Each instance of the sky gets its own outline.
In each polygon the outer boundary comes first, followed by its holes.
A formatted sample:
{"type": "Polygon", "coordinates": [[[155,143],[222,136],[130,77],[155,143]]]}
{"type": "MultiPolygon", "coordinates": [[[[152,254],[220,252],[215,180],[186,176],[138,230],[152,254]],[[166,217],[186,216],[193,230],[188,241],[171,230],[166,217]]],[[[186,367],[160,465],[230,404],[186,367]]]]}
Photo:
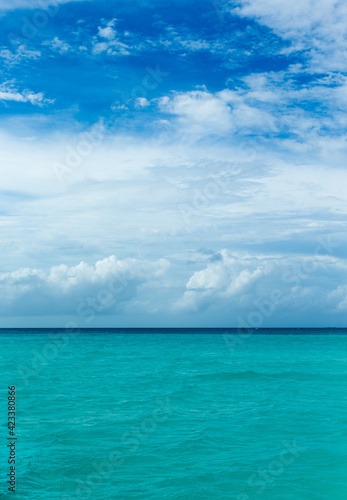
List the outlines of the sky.
{"type": "Polygon", "coordinates": [[[346,327],[347,297],[347,272],[346,247],[347,3],[335,0],[303,0],[294,3],[281,0],[78,0],[0,0],[0,149],[1,153],[0,238],[0,326],[5,327],[199,327],[346,327]]]}

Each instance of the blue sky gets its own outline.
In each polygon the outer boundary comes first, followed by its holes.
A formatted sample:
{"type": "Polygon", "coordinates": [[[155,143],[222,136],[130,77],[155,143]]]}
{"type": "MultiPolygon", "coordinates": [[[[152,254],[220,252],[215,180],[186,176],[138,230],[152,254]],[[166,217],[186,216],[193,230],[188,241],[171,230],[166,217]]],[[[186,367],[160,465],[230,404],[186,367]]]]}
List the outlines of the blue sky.
{"type": "Polygon", "coordinates": [[[0,138],[2,177],[0,204],[1,237],[0,308],[2,326],[63,326],[72,322],[81,326],[344,326],[347,308],[346,261],[346,183],[347,35],[347,6],[336,0],[304,0],[296,5],[280,0],[192,1],[133,0],[129,1],[0,0],[0,110],[0,138]]]}

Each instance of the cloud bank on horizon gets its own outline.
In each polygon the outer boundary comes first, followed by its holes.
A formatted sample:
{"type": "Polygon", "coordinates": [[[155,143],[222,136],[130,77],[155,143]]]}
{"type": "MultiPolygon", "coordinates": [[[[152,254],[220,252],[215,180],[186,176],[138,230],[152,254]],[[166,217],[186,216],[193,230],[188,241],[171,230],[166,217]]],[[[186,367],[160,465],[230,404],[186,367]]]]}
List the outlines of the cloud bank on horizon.
{"type": "Polygon", "coordinates": [[[347,45],[347,5],[337,0],[304,0],[294,5],[280,0],[201,1],[123,0],[44,0],[0,2],[0,59],[2,80],[0,86],[0,147],[2,152],[0,310],[2,326],[63,326],[72,320],[84,326],[344,326],[347,310],[346,257],[346,203],[347,45]]]}

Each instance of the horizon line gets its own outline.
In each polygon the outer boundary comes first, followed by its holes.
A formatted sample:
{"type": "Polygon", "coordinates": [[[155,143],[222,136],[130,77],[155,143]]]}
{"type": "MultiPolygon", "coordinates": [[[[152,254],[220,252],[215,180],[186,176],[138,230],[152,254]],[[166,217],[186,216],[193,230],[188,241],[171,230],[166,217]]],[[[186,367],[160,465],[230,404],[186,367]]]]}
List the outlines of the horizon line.
{"type": "Polygon", "coordinates": [[[338,327],[334,326],[314,327],[282,327],[251,327],[247,328],[243,327],[77,327],[73,328],[61,327],[0,327],[0,331],[5,330],[62,330],[66,331],[77,330],[81,331],[104,330],[176,330],[233,330],[238,331],[251,330],[256,331],[279,330],[347,330],[347,326],[338,327]]]}

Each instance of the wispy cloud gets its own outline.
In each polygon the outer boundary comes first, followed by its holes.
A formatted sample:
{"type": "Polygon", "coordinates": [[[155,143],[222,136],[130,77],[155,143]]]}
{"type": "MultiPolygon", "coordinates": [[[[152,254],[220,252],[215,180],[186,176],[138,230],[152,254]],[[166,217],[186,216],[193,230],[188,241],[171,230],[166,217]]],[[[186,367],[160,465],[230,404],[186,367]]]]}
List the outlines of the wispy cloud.
{"type": "Polygon", "coordinates": [[[107,25],[103,27],[99,26],[98,29],[98,35],[102,38],[104,38],[108,40],[114,40],[116,37],[117,32],[115,28],[116,23],[117,19],[113,19],[105,24],[107,25]]]}
{"type": "Polygon", "coordinates": [[[18,91],[14,84],[10,82],[6,82],[0,85],[0,101],[12,101],[25,103],[29,102],[33,105],[42,106],[46,104],[52,104],[55,100],[45,98],[43,92],[35,93],[29,90],[18,91]]]}
{"type": "Polygon", "coordinates": [[[4,61],[10,65],[18,64],[26,60],[37,60],[42,56],[41,51],[37,50],[33,50],[29,49],[26,45],[20,45],[14,50],[8,48],[4,48],[0,49],[0,56],[4,61]]]}
{"type": "Polygon", "coordinates": [[[127,44],[121,41],[117,34],[115,27],[117,19],[113,19],[108,22],[102,26],[98,26],[98,34],[94,37],[92,51],[94,55],[105,53],[112,56],[119,55],[125,56],[131,54],[130,48],[127,44]]]}
{"type": "Polygon", "coordinates": [[[75,2],[94,1],[92,0],[0,0],[0,10],[6,11],[10,11],[18,9],[44,9],[52,5],[56,6],[57,5],[69,3],[73,1],[75,2]]]}
{"type": "Polygon", "coordinates": [[[335,0],[305,0],[298,2],[294,5],[282,0],[241,0],[238,7],[231,10],[235,14],[256,19],[276,32],[280,36],[291,43],[290,51],[297,52],[303,52],[311,71],[317,72],[332,71],[343,71],[347,68],[345,54],[347,47],[347,35],[345,27],[347,20],[347,8],[345,3],[335,0]]]}

